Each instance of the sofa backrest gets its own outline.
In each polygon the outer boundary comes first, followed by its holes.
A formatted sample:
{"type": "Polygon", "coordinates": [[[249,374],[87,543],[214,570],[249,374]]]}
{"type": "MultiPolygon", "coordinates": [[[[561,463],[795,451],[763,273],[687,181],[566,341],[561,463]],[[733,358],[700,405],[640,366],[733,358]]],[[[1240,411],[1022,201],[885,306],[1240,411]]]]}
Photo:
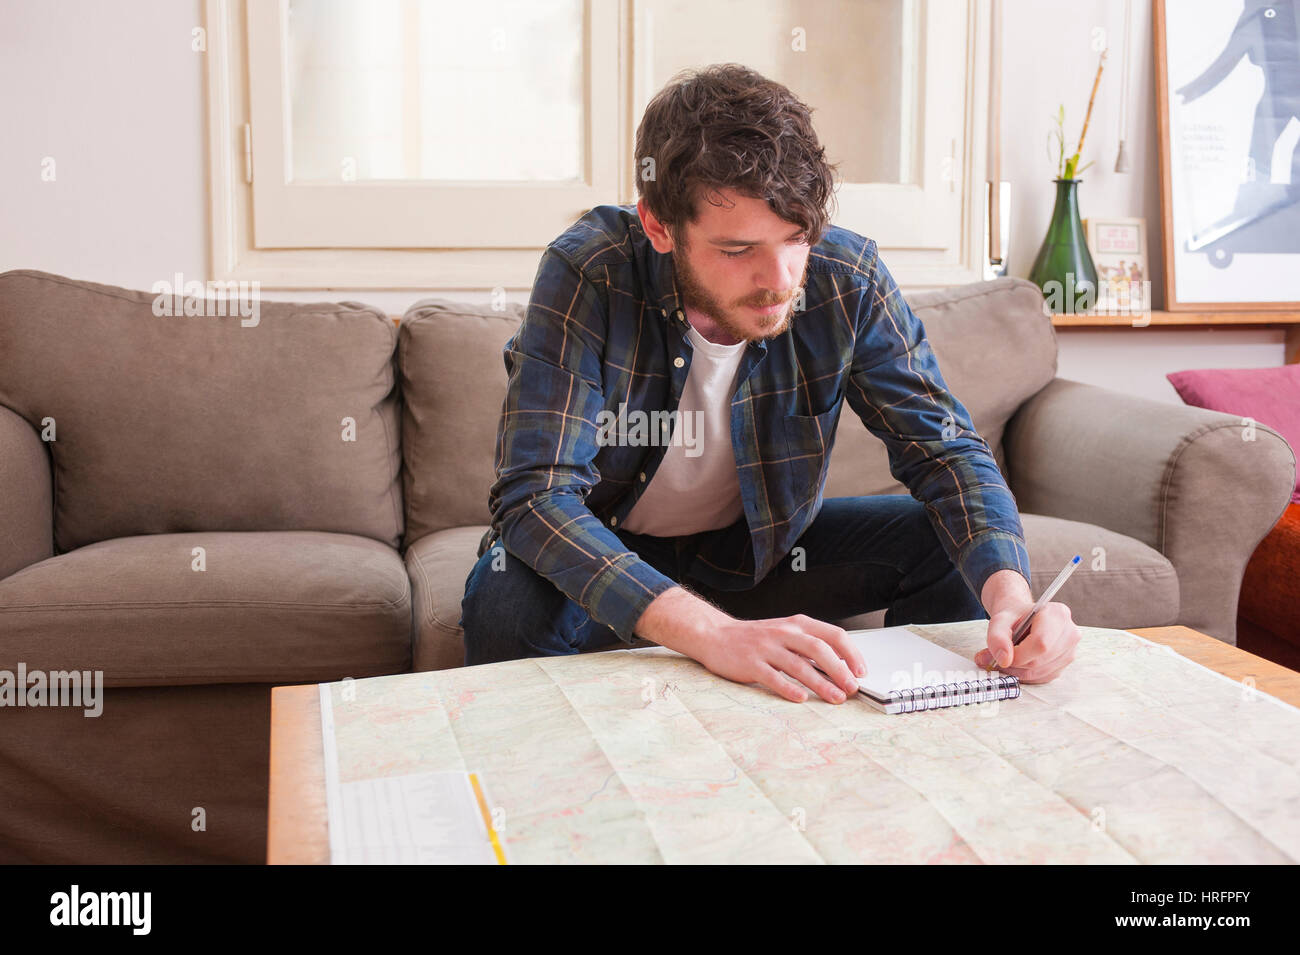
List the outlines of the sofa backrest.
{"type": "Polygon", "coordinates": [[[505,302],[501,310],[436,297],[415,302],[401,318],[397,362],[402,394],[403,497],[406,502],[406,546],[430,533],[451,527],[489,524],[488,493],[495,479],[495,438],[508,386],[502,351],[523,320],[525,305],[505,302]]]}
{"type": "MultiPolygon", "coordinates": [[[[507,386],[502,350],[521,323],[526,306],[508,302],[501,311],[440,298],[417,301],[401,320],[398,361],[403,397],[403,476],[408,544],[437,529],[489,523],[488,491],[494,480],[495,438],[507,386]]],[[[906,296],[937,356],[944,377],[1002,463],[1001,438],[1007,421],[1020,405],[1056,376],[1056,337],[1038,288],[1024,279],[1004,278],[955,288],[906,296]]],[[[885,447],[848,408],[841,414],[826,487],[826,497],[907,492],[890,474],[885,447]]]]}
{"type": "Polygon", "coordinates": [[[0,400],[47,437],[55,474],[55,544],[61,552],[113,537],[192,531],[317,530],[356,534],[399,546],[403,527],[397,399],[393,358],[397,329],[381,311],[354,303],[306,305],[258,301],[256,316],[241,315],[233,303],[198,305],[204,315],[155,315],[185,301],[23,269],[0,274],[0,400]]]}

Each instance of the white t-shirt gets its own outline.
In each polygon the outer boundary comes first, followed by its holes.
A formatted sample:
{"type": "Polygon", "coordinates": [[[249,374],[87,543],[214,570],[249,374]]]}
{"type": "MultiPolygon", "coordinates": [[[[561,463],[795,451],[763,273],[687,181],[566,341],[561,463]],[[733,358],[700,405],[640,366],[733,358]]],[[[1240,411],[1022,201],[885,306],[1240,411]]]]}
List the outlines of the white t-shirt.
{"type": "Polygon", "coordinates": [[[728,526],[744,515],[730,428],[730,403],[747,342],[725,345],[708,341],[691,325],[686,331],[693,345],[693,355],[666,454],[646,489],[621,524],[629,532],[662,537],[676,537],[728,526]]]}

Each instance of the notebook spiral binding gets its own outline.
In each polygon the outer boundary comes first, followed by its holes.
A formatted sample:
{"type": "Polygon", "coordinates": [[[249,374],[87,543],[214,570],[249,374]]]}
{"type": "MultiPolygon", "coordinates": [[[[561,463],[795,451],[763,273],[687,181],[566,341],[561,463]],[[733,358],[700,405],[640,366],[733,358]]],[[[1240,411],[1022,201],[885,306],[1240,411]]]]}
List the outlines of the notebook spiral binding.
{"type": "Polygon", "coordinates": [[[917,689],[911,688],[892,691],[890,701],[904,704],[901,713],[996,700],[1017,698],[1021,693],[1018,678],[1004,675],[976,681],[963,681],[959,683],[938,684],[917,689]]]}

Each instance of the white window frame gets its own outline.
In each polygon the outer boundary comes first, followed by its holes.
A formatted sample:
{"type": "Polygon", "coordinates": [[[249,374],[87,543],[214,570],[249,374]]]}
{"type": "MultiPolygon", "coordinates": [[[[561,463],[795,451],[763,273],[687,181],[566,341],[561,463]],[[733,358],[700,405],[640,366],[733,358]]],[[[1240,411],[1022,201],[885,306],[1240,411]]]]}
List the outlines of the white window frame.
{"type": "MultiPolygon", "coordinates": [[[[352,183],[284,185],[284,146],[263,129],[283,129],[285,95],[251,97],[250,68],[260,78],[282,53],[281,0],[206,0],[212,279],[259,281],[264,288],[318,289],[529,290],[544,246],[590,207],[601,202],[631,203],[636,197],[632,150],[635,127],[650,93],[642,59],[634,55],[645,41],[637,0],[587,0],[586,122],[588,130],[611,130],[610,138],[589,137],[586,175],[581,183],[541,184],[352,183]],[[355,211],[356,221],[313,213],[312,190],[335,190],[355,211]],[[377,230],[374,213],[384,194],[399,194],[404,214],[386,219],[400,225],[377,230]],[[291,245],[313,234],[312,247],[291,245]]],[[[989,37],[989,0],[914,0],[916,34],[922,38],[920,81],[914,95],[924,115],[915,184],[842,184],[835,222],[876,240],[893,275],[909,290],[982,280],[989,37]]]]}

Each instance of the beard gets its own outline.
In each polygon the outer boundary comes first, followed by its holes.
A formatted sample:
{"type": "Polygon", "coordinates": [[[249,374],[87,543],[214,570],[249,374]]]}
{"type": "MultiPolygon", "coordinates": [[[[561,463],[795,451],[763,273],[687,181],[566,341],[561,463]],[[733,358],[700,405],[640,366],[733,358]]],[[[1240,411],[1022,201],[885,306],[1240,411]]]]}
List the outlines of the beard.
{"type": "MultiPolygon", "coordinates": [[[[773,338],[787,331],[793,321],[793,303],[795,291],[779,298],[766,295],[744,301],[730,308],[722,304],[702,283],[692,268],[681,245],[675,243],[672,253],[677,283],[685,305],[707,316],[731,337],[745,341],[773,338]],[[769,306],[784,303],[785,307],[775,315],[763,315],[749,310],[747,306],[769,306]]],[[[803,287],[807,274],[807,259],[798,286],[803,287]]]]}

